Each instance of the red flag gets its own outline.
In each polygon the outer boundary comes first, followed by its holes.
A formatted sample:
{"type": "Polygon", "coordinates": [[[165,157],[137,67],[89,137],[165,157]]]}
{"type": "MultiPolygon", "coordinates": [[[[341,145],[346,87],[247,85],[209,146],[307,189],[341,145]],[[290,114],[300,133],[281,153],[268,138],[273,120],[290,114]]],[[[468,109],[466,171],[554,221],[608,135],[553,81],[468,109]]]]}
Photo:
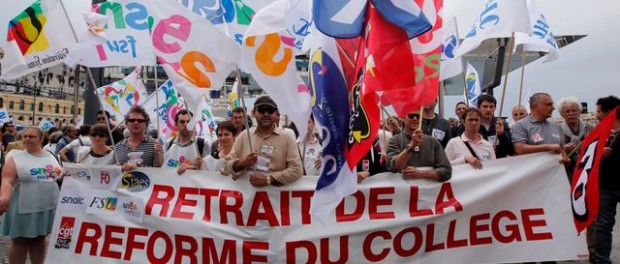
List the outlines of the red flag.
{"type": "Polygon", "coordinates": [[[409,41],[414,55],[414,75],[416,81],[414,85],[403,89],[384,91],[381,99],[384,105],[391,105],[395,111],[399,116],[403,116],[415,110],[419,110],[422,106],[432,102],[437,98],[439,87],[439,71],[441,51],[441,44],[443,20],[439,13],[443,6],[443,0],[428,0],[414,0],[418,5],[423,7],[423,11],[433,26],[431,30],[409,41]]]}
{"type": "Polygon", "coordinates": [[[571,185],[571,198],[574,221],[578,233],[584,230],[594,222],[598,213],[599,201],[599,171],[602,153],[610,135],[613,125],[615,121],[618,108],[616,108],[584,139],[573,177],[573,181],[571,185]]]}

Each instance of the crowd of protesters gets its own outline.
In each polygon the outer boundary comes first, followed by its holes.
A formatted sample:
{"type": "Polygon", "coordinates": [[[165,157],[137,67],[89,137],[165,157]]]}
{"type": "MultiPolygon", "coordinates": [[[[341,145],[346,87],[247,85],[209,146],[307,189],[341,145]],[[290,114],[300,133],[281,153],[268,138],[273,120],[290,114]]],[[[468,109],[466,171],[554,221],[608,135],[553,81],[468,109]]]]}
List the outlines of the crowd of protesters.
{"type": "MultiPolygon", "coordinates": [[[[29,252],[32,262],[38,262],[44,251],[44,237],[50,233],[59,186],[56,182],[62,180],[61,171],[43,180],[24,175],[25,163],[61,168],[63,162],[102,165],[118,165],[125,171],[143,167],[163,167],[174,168],[180,176],[189,170],[212,171],[239,181],[247,172],[249,181],[254,187],[279,186],[292,183],[304,175],[319,175],[322,170],[322,136],[317,131],[314,118],[310,117],[305,135],[301,139],[294,123],[280,127],[280,113],[278,107],[270,97],[264,96],[257,99],[250,114],[243,108],[234,109],[228,120],[219,123],[216,130],[217,139],[212,142],[196,136],[187,128],[194,113],[184,109],[175,115],[176,135],[162,143],[148,132],[150,117],[142,107],[133,107],[124,117],[125,127],[112,125],[109,121],[110,114],[102,110],[97,113],[97,124],[77,126],[70,124],[44,131],[34,125],[18,132],[10,121],[2,126],[2,180],[0,200],[0,210],[5,218],[1,233],[11,237],[10,258],[20,263],[29,252]],[[31,206],[20,206],[19,192],[36,192],[46,194],[27,199],[31,206]],[[257,125],[252,126],[252,117],[257,125]]],[[[452,165],[467,164],[476,169],[483,169],[486,162],[496,159],[539,152],[550,152],[561,154],[559,161],[564,164],[570,179],[574,170],[581,142],[595,127],[580,119],[582,110],[579,100],[573,97],[562,98],[556,105],[550,95],[536,92],[529,100],[529,113],[523,105],[512,107],[512,123],[495,115],[497,100],[491,95],[481,95],[474,107],[461,102],[455,105],[456,118],[447,121],[434,112],[436,102],[400,117],[390,116],[384,120],[371,148],[357,165],[358,183],[381,172],[402,173],[402,178],[410,180],[423,179],[447,182],[452,176],[452,165]],[[554,123],[550,118],[556,107],[562,118],[561,124],[554,123]]],[[[588,240],[592,261],[598,263],[610,263],[611,237],[616,206],[620,201],[620,179],[615,175],[620,169],[620,142],[617,138],[620,117],[616,116],[616,124],[602,158],[600,174],[601,188],[600,211],[595,225],[588,230],[588,240]]],[[[597,100],[597,118],[601,120],[620,104],[620,100],[613,95],[597,100]]]]}

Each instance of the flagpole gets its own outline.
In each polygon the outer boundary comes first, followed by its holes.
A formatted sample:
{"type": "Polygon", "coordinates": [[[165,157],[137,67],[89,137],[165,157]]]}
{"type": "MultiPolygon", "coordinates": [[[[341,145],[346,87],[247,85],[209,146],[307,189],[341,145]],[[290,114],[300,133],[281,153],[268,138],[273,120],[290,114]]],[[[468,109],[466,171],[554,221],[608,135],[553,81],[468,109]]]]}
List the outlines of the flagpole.
{"type": "MultiPolygon", "coordinates": [[[[158,72],[157,74],[158,67],[158,63],[156,63],[156,64],[154,67],[154,71],[155,89],[156,109],[156,113],[159,114],[157,110],[159,107],[160,106],[159,101],[159,94],[158,90],[159,86],[158,81],[158,72]]],[[[162,135],[159,135],[160,129],[160,120],[159,115],[156,119],[156,123],[158,136],[158,138],[162,135]]],[[[164,142],[162,141],[160,140],[160,142],[164,142]]]]}
{"type": "Polygon", "coordinates": [[[244,118],[244,124],[247,130],[248,137],[248,141],[250,149],[250,150],[254,149],[252,147],[251,135],[249,132],[250,129],[249,124],[247,118],[247,108],[245,102],[242,86],[240,70],[238,67],[236,73],[236,78],[238,83],[237,90],[237,95],[240,100],[242,107],[244,110],[244,115],[243,120],[244,118]]]}
{"type": "MultiPolygon", "coordinates": [[[[89,67],[84,66],[90,82],[94,90],[95,95],[100,104],[100,108],[104,113],[104,117],[106,122],[106,126],[108,131],[108,136],[110,137],[110,141],[112,144],[114,150],[115,143],[113,137],[112,132],[109,125],[110,123],[103,107],[103,103],[97,94],[97,86],[94,79],[91,71],[89,67]]],[[[78,42],[77,35],[70,20],[66,9],[63,0],[59,0],[65,16],[70,25],[70,28],[73,35],[75,41],[78,42]]],[[[115,150],[113,157],[116,165],[118,163],[118,158],[115,150]]],[[[76,84],[76,89],[79,89],[79,80],[75,80],[76,84]]],[[[75,69],[79,71],[79,66],[75,69]]],[[[77,112],[77,107],[76,110],[77,112]]]]}
{"type": "MultiPolygon", "coordinates": [[[[502,121],[502,117],[504,102],[508,80],[508,76],[509,74],[513,51],[514,45],[514,38],[515,34],[514,31],[511,35],[509,49],[508,60],[505,72],[505,76],[503,85],[503,89],[501,98],[500,107],[498,118],[498,120],[502,121]]],[[[498,138],[496,131],[495,141],[494,139],[493,146],[497,145],[498,138]]]]}
{"type": "MultiPolygon", "coordinates": [[[[387,112],[384,107],[382,103],[382,98],[381,100],[382,95],[378,97],[380,98],[379,103],[380,109],[383,109],[383,111],[381,111],[381,117],[385,122],[385,126],[387,126],[387,122],[389,118],[389,114],[387,120],[385,117],[385,113],[387,112]]],[[[386,133],[385,129],[382,129],[383,131],[382,135],[384,143],[385,143],[384,146],[386,146],[388,145],[386,133]]],[[[382,155],[386,155],[386,151],[387,147],[383,148],[382,146],[381,151],[382,155]]],[[[374,158],[374,155],[372,155],[370,156],[374,158]]],[[[372,150],[372,147],[371,148],[372,150]]]]}
{"type": "Polygon", "coordinates": [[[526,57],[526,53],[525,44],[521,46],[523,48],[521,56],[522,57],[521,74],[520,87],[519,94],[518,105],[516,106],[520,106],[522,101],[522,95],[524,80],[524,76],[526,57]]]}

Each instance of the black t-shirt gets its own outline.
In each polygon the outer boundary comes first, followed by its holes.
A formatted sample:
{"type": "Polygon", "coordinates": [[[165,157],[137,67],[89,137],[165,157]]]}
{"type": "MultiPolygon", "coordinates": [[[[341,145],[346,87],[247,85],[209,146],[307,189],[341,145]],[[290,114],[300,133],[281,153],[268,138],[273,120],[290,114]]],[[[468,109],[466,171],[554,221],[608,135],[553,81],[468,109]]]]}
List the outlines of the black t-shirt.
{"type": "Polygon", "coordinates": [[[612,190],[620,190],[620,139],[615,137],[616,131],[610,135],[608,144],[607,145],[611,147],[612,151],[608,157],[602,157],[600,166],[599,175],[600,180],[599,181],[601,189],[612,190]],[[615,138],[613,142],[612,141],[615,138]]]}

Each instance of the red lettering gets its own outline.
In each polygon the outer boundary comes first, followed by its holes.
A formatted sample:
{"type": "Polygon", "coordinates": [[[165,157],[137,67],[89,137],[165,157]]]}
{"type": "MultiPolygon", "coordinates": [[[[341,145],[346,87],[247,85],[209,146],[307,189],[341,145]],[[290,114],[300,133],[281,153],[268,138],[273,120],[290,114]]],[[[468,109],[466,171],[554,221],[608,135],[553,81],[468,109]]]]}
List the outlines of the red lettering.
{"type": "Polygon", "coordinates": [[[161,205],[161,210],[159,216],[163,217],[167,216],[167,213],[170,206],[169,203],[174,198],[175,192],[174,188],[170,186],[158,185],[154,185],[150,196],[147,202],[145,210],[145,215],[153,215],[152,212],[154,205],[161,205]],[[160,192],[166,195],[159,199],[160,192]]]}
{"type": "Polygon", "coordinates": [[[302,263],[301,259],[297,256],[296,249],[302,248],[306,250],[308,257],[306,263],[316,263],[317,259],[317,249],[311,241],[307,241],[303,240],[304,241],[294,241],[286,243],[286,248],[287,264],[302,263]]]}
{"type": "Polygon", "coordinates": [[[197,258],[196,253],[198,249],[198,245],[196,240],[193,237],[184,235],[175,235],[175,254],[174,263],[188,263],[183,261],[183,257],[185,256],[189,258],[189,263],[199,263],[197,258]],[[189,245],[189,248],[185,248],[184,245],[189,245]]]}
{"type": "Polygon", "coordinates": [[[127,236],[127,241],[128,239],[126,246],[124,260],[129,261],[131,260],[133,249],[139,249],[144,250],[145,246],[145,242],[139,242],[135,240],[136,236],[140,235],[141,236],[148,236],[148,231],[147,229],[139,228],[129,228],[127,236]]]}
{"type": "Polygon", "coordinates": [[[543,208],[537,208],[533,209],[527,209],[521,210],[521,215],[524,227],[525,235],[526,239],[529,241],[544,240],[548,240],[553,239],[552,233],[548,232],[540,233],[535,233],[534,230],[535,227],[546,227],[546,222],[544,218],[545,214],[543,208]],[[532,220],[531,217],[536,215],[542,215],[544,219],[536,220],[532,220]]]}
{"type": "Polygon", "coordinates": [[[218,260],[217,255],[218,257],[217,251],[214,240],[211,238],[202,238],[202,263],[237,263],[235,248],[236,248],[236,244],[235,240],[224,240],[222,244],[222,253],[218,260]]]}
{"type": "Polygon", "coordinates": [[[440,250],[445,248],[445,243],[442,242],[438,244],[433,244],[434,242],[434,233],[435,225],[436,224],[432,223],[428,225],[427,226],[426,231],[426,235],[425,240],[426,238],[425,247],[425,252],[431,252],[436,250],[440,250]]]}
{"type": "MultiPolygon", "coordinates": [[[[173,244],[171,240],[167,235],[167,234],[161,231],[155,231],[151,236],[148,241],[148,248],[153,250],[146,250],[147,258],[150,263],[169,263],[173,253],[173,244]],[[161,258],[157,258],[154,253],[155,253],[155,242],[160,238],[163,240],[165,244],[163,252],[163,256],[161,258]]],[[[163,251],[158,250],[158,253],[161,253],[163,251]]]]}
{"type": "Polygon", "coordinates": [[[236,225],[243,226],[243,219],[241,211],[241,207],[243,203],[243,194],[238,191],[226,190],[222,190],[220,197],[220,220],[222,224],[228,224],[227,213],[232,213],[234,216],[236,225]],[[234,203],[230,205],[225,202],[229,199],[227,198],[233,198],[234,203]]]}
{"type": "Polygon", "coordinates": [[[284,191],[280,193],[280,217],[281,225],[284,226],[289,226],[290,224],[290,192],[286,191],[284,191]]]}
{"type": "Polygon", "coordinates": [[[244,241],[242,245],[243,263],[264,262],[264,263],[268,262],[267,256],[263,255],[256,255],[251,252],[255,249],[260,250],[268,250],[270,245],[266,242],[252,241],[244,241]]]}
{"type": "Polygon", "coordinates": [[[174,218],[187,219],[191,220],[194,216],[194,212],[181,212],[183,206],[196,207],[197,205],[197,200],[193,200],[187,199],[186,195],[199,195],[199,189],[197,188],[185,187],[181,187],[179,190],[178,197],[176,201],[175,205],[170,217],[174,218]]]}
{"type": "Polygon", "coordinates": [[[422,245],[423,236],[422,232],[419,228],[415,227],[411,227],[405,229],[401,231],[395,236],[393,244],[394,250],[399,256],[404,257],[408,257],[412,256],[418,252],[422,245]],[[405,249],[403,243],[403,239],[408,233],[412,233],[414,237],[414,242],[410,249],[405,249]]]}
{"type": "Polygon", "coordinates": [[[455,198],[451,185],[448,181],[442,184],[438,195],[435,206],[435,214],[443,214],[445,208],[450,207],[454,207],[456,211],[462,211],[463,207],[461,203],[455,198]]]}
{"type": "Polygon", "coordinates": [[[320,253],[321,263],[325,263],[342,264],[347,263],[348,259],[348,236],[341,236],[340,238],[339,249],[340,255],[338,259],[334,261],[330,260],[329,256],[330,251],[330,247],[329,238],[322,238],[320,241],[320,253]]]}
{"type": "Polygon", "coordinates": [[[205,200],[205,208],[203,217],[203,221],[210,222],[211,220],[211,204],[212,198],[217,197],[219,194],[219,190],[209,189],[200,189],[200,195],[201,195],[205,197],[204,202],[205,200]]]}
{"type": "Polygon", "coordinates": [[[471,244],[472,246],[476,245],[489,244],[493,243],[491,237],[478,237],[478,232],[485,231],[489,231],[489,225],[487,224],[478,225],[478,221],[483,220],[490,220],[490,216],[489,212],[484,214],[476,215],[471,217],[470,222],[470,238],[471,244]]]}
{"type": "Polygon", "coordinates": [[[394,194],[394,187],[384,187],[382,188],[371,188],[369,192],[369,217],[371,220],[378,219],[394,219],[395,217],[394,212],[379,212],[378,208],[379,206],[392,205],[392,198],[386,199],[380,199],[379,195],[386,194],[394,194]]]}
{"type": "Polygon", "coordinates": [[[125,230],[124,227],[118,226],[111,226],[109,225],[105,227],[105,234],[103,242],[102,250],[101,251],[100,256],[118,259],[121,259],[122,255],[121,252],[116,251],[112,251],[110,248],[111,245],[117,245],[122,246],[123,238],[116,238],[112,237],[112,233],[119,233],[123,234],[125,230]]]}
{"type": "Polygon", "coordinates": [[[87,222],[83,222],[80,228],[80,232],[77,241],[75,252],[77,254],[81,254],[85,243],[89,243],[90,245],[89,255],[93,256],[97,256],[98,241],[102,234],[101,228],[98,224],[94,223],[87,222]],[[92,235],[87,235],[89,230],[95,231],[92,235]]]}
{"type": "Polygon", "coordinates": [[[418,208],[419,194],[419,187],[417,186],[411,186],[410,189],[409,209],[409,213],[411,217],[418,217],[422,216],[433,215],[433,211],[430,209],[419,210],[418,208]]]}
{"type": "Polygon", "coordinates": [[[300,203],[301,223],[304,225],[311,224],[311,219],[310,208],[312,196],[314,195],[314,191],[292,191],[291,196],[291,197],[296,198],[300,198],[301,202],[300,203]]]}
{"type": "Polygon", "coordinates": [[[501,243],[510,243],[514,241],[521,241],[521,237],[518,224],[514,224],[506,225],[505,228],[510,233],[507,237],[503,235],[500,229],[500,222],[502,218],[507,218],[513,221],[518,220],[515,214],[509,211],[500,211],[493,217],[491,225],[491,229],[494,237],[501,243]]]}
{"type": "Polygon", "coordinates": [[[467,239],[456,240],[455,237],[455,232],[457,221],[458,220],[452,220],[449,225],[447,242],[446,243],[446,247],[448,248],[452,248],[463,247],[468,245],[467,239]]]}
{"type": "Polygon", "coordinates": [[[349,222],[354,221],[360,219],[364,210],[365,205],[364,196],[362,192],[358,191],[350,196],[343,199],[336,209],[336,222],[349,222]],[[355,199],[356,203],[355,204],[356,206],[353,212],[349,214],[345,212],[345,203],[349,198],[355,199]]]}
{"type": "Polygon", "coordinates": [[[372,250],[372,243],[375,237],[380,237],[384,240],[391,239],[391,234],[386,231],[375,231],[366,236],[363,242],[363,250],[364,257],[368,260],[372,262],[377,262],[382,260],[386,258],[390,252],[390,248],[384,248],[376,255],[372,250]]]}
{"type": "Polygon", "coordinates": [[[247,226],[256,226],[258,220],[267,220],[270,226],[279,226],[279,224],[274,210],[270,202],[268,194],[265,192],[259,191],[261,192],[256,192],[253,201],[249,214],[248,219],[247,226]],[[265,210],[261,214],[261,208],[265,210]]]}

